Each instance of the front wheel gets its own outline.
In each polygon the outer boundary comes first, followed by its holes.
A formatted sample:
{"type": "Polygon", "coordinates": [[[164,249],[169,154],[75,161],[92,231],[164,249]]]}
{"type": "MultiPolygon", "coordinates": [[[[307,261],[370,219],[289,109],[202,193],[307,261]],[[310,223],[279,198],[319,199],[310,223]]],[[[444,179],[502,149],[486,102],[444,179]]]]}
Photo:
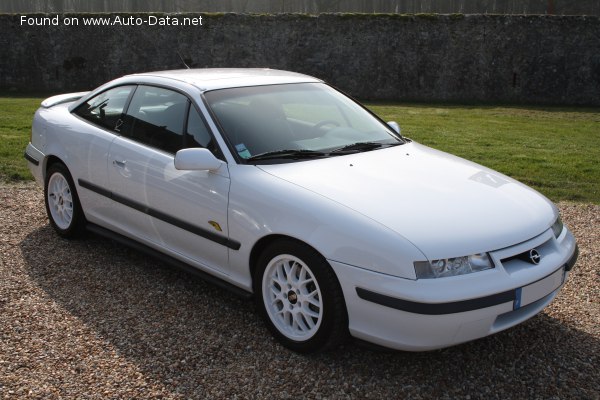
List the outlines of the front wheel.
{"type": "Polygon", "coordinates": [[[55,163],[49,167],[46,175],[45,186],[45,202],[47,214],[51,224],[57,233],[62,236],[68,238],[73,238],[83,233],[85,225],[85,220],[73,181],[69,172],[65,165],[60,163],[55,163]]]}
{"type": "Polygon", "coordinates": [[[347,336],[347,315],[342,292],[338,280],[326,260],[313,249],[301,243],[289,240],[283,240],[274,243],[265,250],[259,259],[254,278],[254,290],[258,306],[269,328],[280,342],[287,347],[298,352],[308,353],[334,347],[342,342],[347,336]]]}

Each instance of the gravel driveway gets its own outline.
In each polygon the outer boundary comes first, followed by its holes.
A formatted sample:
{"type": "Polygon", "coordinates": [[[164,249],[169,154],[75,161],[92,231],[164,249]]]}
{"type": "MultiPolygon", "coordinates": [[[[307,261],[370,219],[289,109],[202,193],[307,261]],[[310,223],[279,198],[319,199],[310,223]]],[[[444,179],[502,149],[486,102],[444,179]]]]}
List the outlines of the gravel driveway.
{"type": "Polygon", "coordinates": [[[31,183],[0,186],[0,399],[51,398],[110,399],[151,398],[439,398],[600,399],[600,206],[560,203],[563,219],[578,239],[581,255],[570,280],[554,303],[539,315],[521,325],[491,337],[447,349],[423,353],[388,352],[376,351],[351,343],[333,352],[312,356],[297,355],[279,346],[263,326],[253,304],[186,274],[169,269],[156,260],[94,235],[85,240],[65,241],[53,233],[45,215],[41,190],[31,183]]]}

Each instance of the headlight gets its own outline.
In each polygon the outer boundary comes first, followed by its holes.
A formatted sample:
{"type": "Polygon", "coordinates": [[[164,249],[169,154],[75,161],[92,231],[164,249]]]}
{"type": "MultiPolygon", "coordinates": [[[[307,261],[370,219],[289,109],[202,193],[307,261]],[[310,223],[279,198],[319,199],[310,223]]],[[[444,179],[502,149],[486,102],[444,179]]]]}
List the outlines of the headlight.
{"type": "Polygon", "coordinates": [[[563,224],[561,220],[560,216],[559,216],[552,226],[552,229],[555,237],[558,238],[562,232],[563,228],[563,224]]]}
{"type": "Polygon", "coordinates": [[[452,276],[462,275],[494,268],[494,265],[488,253],[481,253],[469,256],[435,260],[432,261],[416,262],[414,264],[417,279],[425,279],[438,278],[452,276]]]}

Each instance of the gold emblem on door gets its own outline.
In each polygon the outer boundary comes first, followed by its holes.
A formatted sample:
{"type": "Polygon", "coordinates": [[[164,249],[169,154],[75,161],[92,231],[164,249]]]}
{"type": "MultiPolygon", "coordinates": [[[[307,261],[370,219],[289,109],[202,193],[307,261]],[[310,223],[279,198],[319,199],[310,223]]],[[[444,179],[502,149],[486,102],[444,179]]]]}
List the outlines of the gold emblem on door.
{"type": "Polygon", "coordinates": [[[222,232],[222,229],[219,224],[215,221],[211,221],[213,220],[207,222],[215,229],[220,232],[222,232]]]}

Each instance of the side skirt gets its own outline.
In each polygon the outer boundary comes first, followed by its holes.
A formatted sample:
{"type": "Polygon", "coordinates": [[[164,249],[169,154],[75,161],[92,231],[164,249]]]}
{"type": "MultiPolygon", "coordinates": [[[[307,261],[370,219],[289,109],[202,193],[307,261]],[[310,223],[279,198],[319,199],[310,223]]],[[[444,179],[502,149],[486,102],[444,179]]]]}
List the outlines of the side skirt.
{"type": "Polygon", "coordinates": [[[248,299],[252,297],[252,293],[218,278],[183,262],[127,237],[92,223],[88,223],[85,229],[93,233],[115,241],[134,249],[159,260],[164,262],[170,266],[194,275],[214,285],[227,290],[242,298],[248,299]]]}

